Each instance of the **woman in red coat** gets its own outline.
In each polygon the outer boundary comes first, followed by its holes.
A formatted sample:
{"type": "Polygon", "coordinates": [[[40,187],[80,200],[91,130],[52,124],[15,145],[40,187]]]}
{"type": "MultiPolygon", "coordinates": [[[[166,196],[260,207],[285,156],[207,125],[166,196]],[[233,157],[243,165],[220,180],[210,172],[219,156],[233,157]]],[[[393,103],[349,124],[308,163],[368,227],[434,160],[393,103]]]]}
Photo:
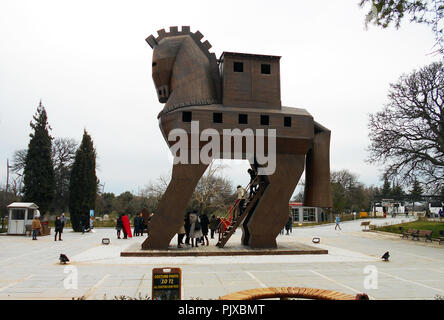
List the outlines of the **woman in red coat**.
{"type": "Polygon", "coordinates": [[[127,239],[127,236],[131,238],[132,236],[130,224],[128,216],[125,213],[124,215],[123,213],[121,221],[122,220],[124,235],[124,239],[127,239]]]}

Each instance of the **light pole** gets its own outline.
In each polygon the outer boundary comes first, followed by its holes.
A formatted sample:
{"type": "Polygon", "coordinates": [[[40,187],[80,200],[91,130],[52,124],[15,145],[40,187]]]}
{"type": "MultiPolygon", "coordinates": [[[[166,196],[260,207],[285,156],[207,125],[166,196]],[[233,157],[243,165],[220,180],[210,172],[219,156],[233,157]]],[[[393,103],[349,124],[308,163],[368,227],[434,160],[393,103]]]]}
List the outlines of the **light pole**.
{"type": "Polygon", "coordinates": [[[2,229],[4,229],[4,220],[6,209],[6,205],[7,195],[9,183],[9,169],[13,166],[9,166],[9,159],[7,159],[7,176],[6,187],[4,193],[4,203],[2,213],[2,229]]]}

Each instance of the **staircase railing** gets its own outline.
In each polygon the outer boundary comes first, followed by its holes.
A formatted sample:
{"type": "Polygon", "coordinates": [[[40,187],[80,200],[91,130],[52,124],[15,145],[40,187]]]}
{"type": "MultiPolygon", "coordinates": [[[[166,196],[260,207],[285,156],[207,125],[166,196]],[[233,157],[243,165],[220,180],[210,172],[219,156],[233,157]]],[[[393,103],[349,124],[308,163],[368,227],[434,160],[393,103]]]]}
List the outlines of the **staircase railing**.
{"type": "Polygon", "coordinates": [[[231,224],[232,220],[232,212],[237,209],[240,203],[240,200],[244,200],[251,195],[248,189],[257,182],[259,181],[259,177],[257,174],[256,176],[253,180],[249,182],[245,189],[245,193],[242,199],[236,199],[233,206],[232,207],[231,205],[226,214],[221,217],[220,216],[219,223],[217,227],[219,231],[219,241],[221,237],[221,236],[227,227],[231,224]]]}
{"type": "MultiPolygon", "coordinates": [[[[236,229],[242,222],[246,217],[250,215],[251,211],[255,208],[258,200],[261,196],[265,188],[265,184],[261,181],[258,185],[259,187],[256,191],[252,197],[251,193],[247,196],[251,197],[245,206],[245,210],[241,214],[239,211],[239,215],[236,221],[230,221],[228,228],[225,226],[219,229],[219,239],[217,245],[219,247],[223,247],[235,231],[236,229]]],[[[245,199],[246,193],[244,197],[240,200],[245,199]]],[[[256,181],[254,180],[251,182],[253,183],[256,181]]],[[[237,204],[241,202],[238,201],[237,204]]]]}

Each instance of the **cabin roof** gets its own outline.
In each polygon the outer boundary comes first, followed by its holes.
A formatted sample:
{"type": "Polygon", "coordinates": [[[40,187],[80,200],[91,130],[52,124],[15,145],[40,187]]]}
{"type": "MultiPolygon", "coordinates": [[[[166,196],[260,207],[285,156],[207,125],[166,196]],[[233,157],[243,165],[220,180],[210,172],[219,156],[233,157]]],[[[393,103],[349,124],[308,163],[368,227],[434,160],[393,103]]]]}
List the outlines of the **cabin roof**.
{"type": "Polygon", "coordinates": [[[254,54],[244,53],[230,52],[226,52],[224,51],[221,55],[219,59],[220,60],[222,61],[224,58],[224,56],[232,56],[252,58],[260,59],[279,60],[280,60],[281,56],[265,55],[254,54]]]}
{"type": "Polygon", "coordinates": [[[38,209],[38,207],[35,203],[29,202],[14,202],[7,206],[9,208],[23,208],[38,209]]]}

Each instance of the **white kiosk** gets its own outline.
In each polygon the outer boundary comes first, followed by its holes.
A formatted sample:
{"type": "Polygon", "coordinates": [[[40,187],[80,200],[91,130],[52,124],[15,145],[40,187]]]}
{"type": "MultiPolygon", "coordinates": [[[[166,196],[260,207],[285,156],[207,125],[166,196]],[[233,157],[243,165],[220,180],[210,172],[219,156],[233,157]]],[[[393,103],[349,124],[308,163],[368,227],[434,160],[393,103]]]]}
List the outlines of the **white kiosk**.
{"type": "Polygon", "coordinates": [[[26,226],[31,225],[35,213],[38,213],[38,207],[35,203],[21,202],[14,202],[7,206],[9,210],[8,234],[25,235],[26,233],[26,226]]]}

